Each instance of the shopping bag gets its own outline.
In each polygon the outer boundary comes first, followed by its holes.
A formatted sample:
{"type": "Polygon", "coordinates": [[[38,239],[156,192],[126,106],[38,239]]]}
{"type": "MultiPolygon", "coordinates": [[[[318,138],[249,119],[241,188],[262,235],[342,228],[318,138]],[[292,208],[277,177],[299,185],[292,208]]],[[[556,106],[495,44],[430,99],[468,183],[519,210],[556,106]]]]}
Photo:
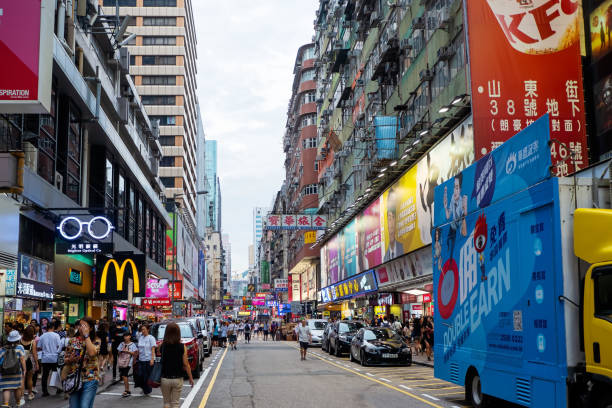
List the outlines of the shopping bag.
{"type": "Polygon", "coordinates": [[[143,388],[144,384],[143,383],[143,377],[140,371],[140,368],[138,364],[134,365],[132,369],[134,382],[135,388],[143,388]]]}
{"type": "Polygon", "coordinates": [[[54,370],[51,375],[50,382],[49,380],[49,385],[58,389],[62,389],[63,387],[61,376],[59,370],[54,370]]]}
{"type": "Polygon", "coordinates": [[[148,380],[148,385],[153,388],[157,388],[160,386],[161,382],[161,363],[159,362],[155,362],[148,380]]]}

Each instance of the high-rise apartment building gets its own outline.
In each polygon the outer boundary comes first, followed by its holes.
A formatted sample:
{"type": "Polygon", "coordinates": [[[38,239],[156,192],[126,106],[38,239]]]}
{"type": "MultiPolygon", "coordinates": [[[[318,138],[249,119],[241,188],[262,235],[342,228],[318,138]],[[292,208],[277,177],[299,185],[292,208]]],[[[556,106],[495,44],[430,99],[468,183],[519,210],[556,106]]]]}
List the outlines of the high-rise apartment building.
{"type": "Polygon", "coordinates": [[[206,207],[206,227],[211,229],[214,231],[221,231],[221,214],[220,216],[221,203],[220,182],[217,173],[217,140],[206,140],[205,144],[206,152],[206,165],[205,167],[207,183],[207,191],[209,192],[206,197],[207,206],[206,207]]]}
{"type": "Polygon", "coordinates": [[[191,0],[100,0],[105,14],[115,15],[116,2],[119,2],[121,16],[130,16],[131,20],[127,31],[136,35],[129,43],[130,72],[150,119],[159,122],[160,134],[160,141],[163,151],[163,158],[160,165],[160,176],[165,188],[166,197],[171,199],[175,198],[180,202],[192,219],[196,220],[197,149],[198,145],[196,79],[196,37],[191,0]]]}
{"type": "Polygon", "coordinates": [[[253,210],[253,244],[256,249],[262,237],[263,231],[263,220],[267,212],[267,209],[263,207],[255,207],[253,210]]]}
{"type": "Polygon", "coordinates": [[[223,248],[225,255],[225,262],[223,266],[222,277],[223,282],[223,286],[226,291],[230,291],[231,287],[231,282],[232,278],[231,273],[231,258],[232,254],[230,241],[229,234],[222,234],[222,242],[223,248]]]}

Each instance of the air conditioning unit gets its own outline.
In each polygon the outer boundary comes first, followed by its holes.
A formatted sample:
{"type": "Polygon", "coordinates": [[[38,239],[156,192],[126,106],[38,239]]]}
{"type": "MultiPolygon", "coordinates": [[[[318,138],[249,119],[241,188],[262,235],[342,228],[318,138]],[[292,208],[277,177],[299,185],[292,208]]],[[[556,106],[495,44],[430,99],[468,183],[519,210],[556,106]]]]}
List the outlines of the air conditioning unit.
{"type": "Polygon", "coordinates": [[[423,70],[422,69],[419,73],[419,78],[421,82],[430,81],[433,79],[433,74],[431,70],[427,69],[423,70]]]}
{"type": "Polygon", "coordinates": [[[349,51],[348,56],[352,58],[358,58],[360,56],[361,52],[362,51],[354,49],[349,51]]]}
{"type": "Polygon", "coordinates": [[[400,49],[403,50],[407,50],[412,48],[411,40],[408,38],[404,39],[401,39],[400,42],[400,49]]]}
{"type": "Polygon", "coordinates": [[[414,30],[418,29],[422,30],[425,29],[425,21],[423,17],[419,17],[412,20],[412,25],[414,30]]]}
{"type": "Polygon", "coordinates": [[[351,22],[349,21],[343,21],[342,26],[342,27],[346,29],[351,28],[351,22]]]}
{"type": "Polygon", "coordinates": [[[356,84],[356,86],[364,86],[365,83],[363,79],[357,79],[356,84]]]}
{"type": "Polygon", "coordinates": [[[159,120],[153,120],[151,121],[151,125],[152,135],[153,139],[158,140],[160,135],[160,133],[159,120]]]}
{"type": "Polygon", "coordinates": [[[437,58],[440,60],[447,60],[451,58],[455,53],[454,49],[453,48],[448,46],[445,46],[438,49],[437,54],[437,58]]]}
{"type": "Polygon", "coordinates": [[[56,173],[55,176],[55,186],[59,191],[63,191],[63,185],[64,179],[62,174],[56,173]]]}
{"type": "Polygon", "coordinates": [[[122,73],[127,74],[129,73],[130,61],[130,55],[129,51],[127,47],[121,47],[119,51],[120,53],[120,66],[122,73]]]}
{"type": "Polygon", "coordinates": [[[371,13],[370,18],[370,25],[373,25],[371,26],[378,24],[380,21],[380,17],[378,12],[376,11],[375,11],[371,13]]]}
{"type": "Polygon", "coordinates": [[[344,41],[340,40],[336,40],[333,45],[334,50],[340,50],[344,48],[344,41]]]}
{"type": "Polygon", "coordinates": [[[450,25],[451,19],[450,13],[450,9],[447,5],[447,7],[443,7],[439,12],[438,17],[438,28],[445,29],[450,25]]]}
{"type": "Polygon", "coordinates": [[[123,97],[119,97],[118,100],[118,108],[119,118],[122,123],[127,124],[129,121],[129,112],[130,106],[129,101],[127,98],[123,97]]]}

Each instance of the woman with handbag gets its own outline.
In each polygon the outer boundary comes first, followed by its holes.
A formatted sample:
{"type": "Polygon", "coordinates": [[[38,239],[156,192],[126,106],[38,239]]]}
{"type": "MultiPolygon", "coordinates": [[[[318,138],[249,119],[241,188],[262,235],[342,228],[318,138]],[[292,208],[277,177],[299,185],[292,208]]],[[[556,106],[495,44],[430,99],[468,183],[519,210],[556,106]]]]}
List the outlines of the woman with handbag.
{"type": "Polygon", "coordinates": [[[36,331],[34,325],[29,325],[24,331],[21,341],[21,343],[26,353],[26,363],[25,386],[25,395],[29,401],[30,400],[34,399],[33,386],[32,378],[33,379],[34,372],[38,371],[37,343],[35,339],[36,331]]]}
{"type": "Polygon", "coordinates": [[[155,337],[149,334],[149,326],[144,323],[141,327],[141,336],[138,342],[138,374],[140,378],[141,387],[145,396],[150,394],[153,391],[148,381],[153,367],[154,366],[156,341],[155,337]]]}
{"type": "Polygon", "coordinates": [[[78,334],[69,340],[66,350],[62,375],[64,391],[70,395],[69,404],[69,408],[92,408],[100,380],[99,354],[100,344],[100,340],[96,339],[95,330],[95,323],[91,317],[82,318],[78,327],[78,334]]]}
{"type": "Polygon", "coordinates": [[[181,342],[180,327],[175,323],[169,323],[165,330],[163,342],[161,346],[161,389],[163,397],[164,408],[178,408],[180,404],[180,397],[183,385],[183,378],[186,371],[191,386],[195,385],[193,379],[187,355],[187,350],[181,342]]]}

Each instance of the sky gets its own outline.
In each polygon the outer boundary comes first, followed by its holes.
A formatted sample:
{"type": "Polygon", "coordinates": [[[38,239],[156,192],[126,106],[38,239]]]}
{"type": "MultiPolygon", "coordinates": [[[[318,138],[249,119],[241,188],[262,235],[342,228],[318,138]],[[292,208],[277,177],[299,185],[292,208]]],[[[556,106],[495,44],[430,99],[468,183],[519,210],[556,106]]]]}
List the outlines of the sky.
{"type": "Polygon", "coordinates": [[[232,250],[232,271],[245,271],[248,267],[248,246],[252,244],[252,211],[255,206],[269,207],[284,178],[282,140],[285,130],[287,108],[293,80],[293,69],[298,48],[310,42],[314,33],[313,22],[318,4],[318,0],[238,0],[230,1],[192,0],[197,39],[198,69],[198,97],[203,117],[206,139],[218,140],[218,170],[221,186],[222,208],[222,231],[229,234],[232,250]]]}

